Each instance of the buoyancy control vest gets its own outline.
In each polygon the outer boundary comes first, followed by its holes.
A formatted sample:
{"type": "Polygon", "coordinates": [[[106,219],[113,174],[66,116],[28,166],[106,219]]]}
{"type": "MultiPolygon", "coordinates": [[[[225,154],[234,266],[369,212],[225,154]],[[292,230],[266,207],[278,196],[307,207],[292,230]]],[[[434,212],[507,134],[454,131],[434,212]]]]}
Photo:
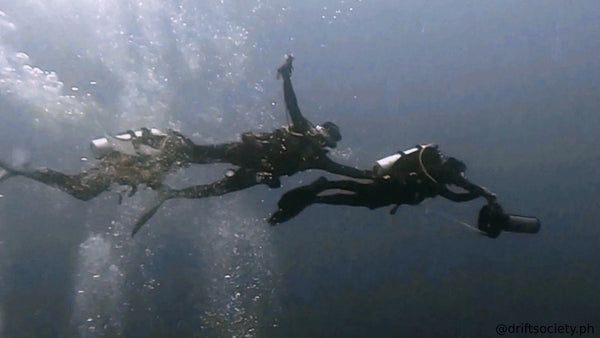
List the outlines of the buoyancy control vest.
{"type": "MultiPolygon", "coordinates": [[[[269,162],[269,166],[281,168],[302,168],[304,164],[311,162],[326,152],[323,148],[324,144],[318,132],[311,130],[305,133],[294,132],[287,126],[268,133],[255,133],[251,132],[242,134],[241,141],[252,149],[259,150],[263,161],[269,162]]],[[[286,172],[290,170],[282,170],[286,172]]]]}
{"type": "Polygon", "coordinates": [[[394,179],[402,181],[406,181],[408,177],[413,176],[434,183],[439,183],[432,172],[433,167],[438,167],[441,163],[441,156],[435,144],[427,144],[425,145],[417,145],[409,149],[392,154],[377,161],[372,170],[376,176],[383,179],[394,179]]]}

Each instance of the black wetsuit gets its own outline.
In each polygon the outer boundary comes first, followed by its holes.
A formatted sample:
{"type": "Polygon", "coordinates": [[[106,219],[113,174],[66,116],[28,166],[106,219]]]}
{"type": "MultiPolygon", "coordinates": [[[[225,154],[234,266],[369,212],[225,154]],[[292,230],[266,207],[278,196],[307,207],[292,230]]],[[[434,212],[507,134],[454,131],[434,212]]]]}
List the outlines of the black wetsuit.
{"type": "Polygon", "coordinates": [[[482,196],[492,202],[496,196],[483,188],[468,181],[462,172],[454,170],[444,165],[442,157],[431,159],[428,172],[397,172],[381,177],[375,177],[370,183],[362,183],[351,180],[329,181],[322,177],[310,184],[290,190],[283,195],[278,204],[279,209],[273,214],[269,221],[272,224],[284,222],[292,218],[310,205],[315,203],[337,205],[360,206],[372,209],[393,205],[397,205],[392,211],[393,214],[397,207],[402,204],[417,205],[427,198],[432,198],[439,195],[452,201],[459,202],[469,201],[482,196]],[[463,194],[454,192],[446,187],[451,184],[466,190],[463,194]],[[343,190],[340,193],[320,195],[328,190],[343,190]]]}

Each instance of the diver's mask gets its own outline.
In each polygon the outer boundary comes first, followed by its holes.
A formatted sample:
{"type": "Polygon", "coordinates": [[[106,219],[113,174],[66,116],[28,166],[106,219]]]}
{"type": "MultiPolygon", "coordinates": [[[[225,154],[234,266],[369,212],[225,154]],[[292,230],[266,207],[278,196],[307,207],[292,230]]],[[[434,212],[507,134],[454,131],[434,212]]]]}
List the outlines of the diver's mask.
{"type": "Polygon", "coordinates": [[[326,122],[322,125],[316,125],[315,129],[319,135],[321,135],[323,139],[326,147],[335,148],[342,137],[338,126],[331,122],[326,122]]]}

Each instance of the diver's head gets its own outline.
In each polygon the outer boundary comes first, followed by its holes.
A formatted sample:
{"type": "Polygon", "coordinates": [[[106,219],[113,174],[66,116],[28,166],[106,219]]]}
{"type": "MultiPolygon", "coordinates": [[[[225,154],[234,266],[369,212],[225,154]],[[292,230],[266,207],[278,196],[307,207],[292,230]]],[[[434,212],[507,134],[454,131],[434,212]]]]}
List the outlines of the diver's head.
{"type": "Polygon", "coordinates": [[[465,172],[467,168],[464,162],[452,157],[447,157],[449,158],[444,159],[442,166],[445,173],[450,176],[464,176],[464,172],[465,172]]]}
{"type": "Polygon", "coordinates": [[[317,125],[315,128],[319,134],[323,137],[324,142],[326,147],[334,148],[337,146],[337,142],[339,142],[342,138],[339,128],[335,123],[331,122],[326,122],[321,125],[317,125]]]}

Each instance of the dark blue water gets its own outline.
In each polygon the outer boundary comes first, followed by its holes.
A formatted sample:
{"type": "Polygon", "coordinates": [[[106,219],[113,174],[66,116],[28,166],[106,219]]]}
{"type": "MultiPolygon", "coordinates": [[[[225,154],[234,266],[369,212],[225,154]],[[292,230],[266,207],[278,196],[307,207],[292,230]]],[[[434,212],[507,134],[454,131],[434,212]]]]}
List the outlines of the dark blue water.
{"type": "MultiPolygon", "coordinates": [[[[507,211],[540,217],[543,231],[535,235],[504,234],[492,241],[459,223],[473,224],[483,201],[457,204],[438,198],[416,206],[402,206],[394,217],[385,210],[314,205],[290,222],[272,228],[265,222],[283,191],[324,174],[313,170],[283,179],[283,189],[270,190],[262,185],[214,199],[169,201],[133,240],[128,237],[135,218],[156,199],[152,191],[143,191],[117,205],[117,194],[110,191],[89,202],[81,202],[53,188],[17,177],[0,184],[0,336],[5,337],[229,337],[400,336],[495,337],[497,324],[591,324],[600,332],[598,196],[600,156],[598,133],[600,101],[600,5],[591,1],[402,1],[249,2],[141,1],[59,1],[0,2],[0,157],[17,165],[45,166],[73,173],[89,165],[88,142],[95,137],[143,126],[177,129],[199,143],[229,142],[248,130],[269,131],[286,123],[281,86],[274,73],[288,51],[296,53],[294,83],[303,114],[313,122],[336,121],[344,138],[332,157],[340,162],[365,168],[389,153],[421,143],[437,142],[443,152],[467,162],[469,178],[495,192],[507,211]]],[[[196,166],[172,175],[168,182],[179,187],[217,180],[229,166],[196,166]]]]}

